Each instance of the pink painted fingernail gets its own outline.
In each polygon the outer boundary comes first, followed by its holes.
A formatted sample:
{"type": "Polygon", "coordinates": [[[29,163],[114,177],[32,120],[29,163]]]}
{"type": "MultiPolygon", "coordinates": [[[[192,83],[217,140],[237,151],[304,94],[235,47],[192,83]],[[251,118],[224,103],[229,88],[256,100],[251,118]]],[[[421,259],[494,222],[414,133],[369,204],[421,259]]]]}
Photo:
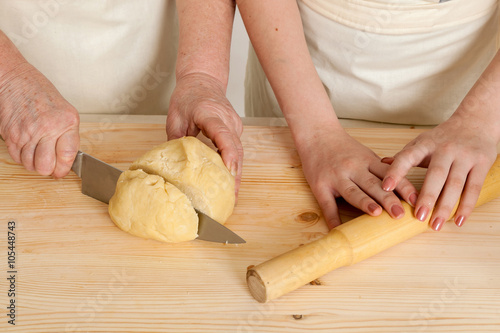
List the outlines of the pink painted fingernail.
{"type": "Polygon", "coordinates": [[[438,218],[435,218],[432,224],[432,226],[433,230],[437,231],[441,230],[442,227],[445,221],[444,222],[444,218],[440,217],[436,217],[438,218]]]}
{"type": "Polygon", "coordinates": [[[463,224],[465,220],[465,217],[461,215],[462,216],[457,216],[455,219],[455,224],[459,227],[461,227],[463,224]]]}
{"type": "Polygon", "coordinates": [[[416,215],[417,219],[421,221],[425,221],[429,212],[429,210],[426,206],[422,206],[417,210],[416,215]]]}
{"type": "Polygon", "coordinates": [[[381,162],[387,164],[391,165],[394,160],[394,158],[392,157],[385,157],[381,159],[381,162]]]}
{"type": "Polygon", "coordinates": [[[414,208],[416,204],[416,202],[418,197],[416,193],[412,193],[409,197],[409,202],[414,208]]]}
{"type": "Polygon", "coordinates": [[[378,206],[378,205],[374,203],[370,203],[368,207],[368,211],[373,214],[378,210],[380,206],[378,206]]]}
{"type": "Polygon", "coordinates": [[[396,218],[400,218],[405,215],[403,214],[405,213],[403,208],[401,206],[397,205],[393,205],[391,208],[391,212],[394,217],[396,218]]]}
{"type": "Polygon", "coordinates": [[[383,190],[387,191],[391,191],[393,190],[395,186],[395,182],[393,178],[389,177],[383,180],[382,186],[383,190]]]}

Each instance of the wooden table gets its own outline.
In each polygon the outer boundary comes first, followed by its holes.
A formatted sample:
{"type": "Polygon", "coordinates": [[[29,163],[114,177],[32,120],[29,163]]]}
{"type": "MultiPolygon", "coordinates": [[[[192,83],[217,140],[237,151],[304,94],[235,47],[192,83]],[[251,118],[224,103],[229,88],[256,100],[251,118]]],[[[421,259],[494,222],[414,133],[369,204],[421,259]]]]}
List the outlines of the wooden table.
{"type": "MultiPolygon", "coordinates": [[[[0,257],[3,276],[0,280],[0,303],[4,313],[0,318],[0,331],[25,332],[382,332],[500,332],[500,200],[495,200],[477,209],[462,229],[447,223],[441,232],[427,232],[356,265],[335,270],[314,282],[267,304],[257,303],[249,293],[245,280],[247,266],[260,263],[277,255],[323,236],[327,231],[319,209],[302,174],[301,165],[287,127],[246,126],[242,138],[245,150],[244,172],[238,204],[226,225],[248,241],[243,245],[227,245],[198,241],[176,244],[167,244],[133,237],[116,228],[107,215],[107,206],[80,193],[80,180],[73,173],[60,181],[26,171],[9,157],[4,143],[0,143],[0,257]],[[15,221],[15,267],[8,268],[8,221],[15,221]],[[9,301],[15,299],[15,326],[8,324],[9,301]],[[13,285],[16,297],[9,297],[8,292],[13,285]],[[12,285],[9,276],[16,275],[12,285]]],[[[150,124],[101,122],[81,124],[82,150],[123,169],[144,152],[165,140],[163,124],[150,124]]],[[[382,156],[392,154],[423,130],[407,129],[349,129],[349,133],[382,156]]],[[[409,178],[418,185],[422,182],[424,171],[414,170],[409,178]]],[[[344,220],[360,213],[345,206],[344,220]]]]}

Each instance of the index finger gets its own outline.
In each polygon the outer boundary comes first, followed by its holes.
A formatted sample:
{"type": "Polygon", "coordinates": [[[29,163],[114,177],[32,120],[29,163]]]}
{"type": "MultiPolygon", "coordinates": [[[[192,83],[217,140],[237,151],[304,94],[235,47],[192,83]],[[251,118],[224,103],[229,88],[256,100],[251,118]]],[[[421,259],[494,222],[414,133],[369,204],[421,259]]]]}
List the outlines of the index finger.
{"type": "Polygon", "coordinates": [[[393,191],[407,175],[411,168],[419,165],[426,155],[421,152],[417,151],[413,149],[404,149],[394,157],[394,158],[388,169],[382,182],[382,188],[386,191],[393,191]]]}
{"type": "Polygon", "coordinates": [[[210,117],[205,120],[200,128],[205,135],[213,142],[220,152],[223,161],[226,166],[233,176],[235,176],[236,183],[235,185],[237,194],[241,180],[243,153],[243,148],[240,139],[235,130],[230,128],[218,117],[210,117]]]}

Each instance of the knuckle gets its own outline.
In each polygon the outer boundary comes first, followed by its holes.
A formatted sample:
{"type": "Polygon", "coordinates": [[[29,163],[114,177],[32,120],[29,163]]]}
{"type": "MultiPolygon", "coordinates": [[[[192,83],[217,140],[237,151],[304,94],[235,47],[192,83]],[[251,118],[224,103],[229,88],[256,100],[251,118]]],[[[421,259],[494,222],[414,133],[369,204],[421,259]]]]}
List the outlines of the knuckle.
{"type": "Polygon", "coordinates": [[[414,192],[414,187],[410,182],[405,179],[402,181],[401,181],[399,186],[397,190],[402,194],[408,194],[412,192],[414,192]]]}
{"type": "Polygon", "coordinates": [[[408,158],[397,158],[399,159],[395,159],[388,169],[386,175],[391,177],[395,179],[395,180],[399,180],[403,178],[408,170],[412,167],[412,163],[410,159],[408,158]]]}
{"type": "MultiPolygon", "coordinates": [[[[329,192],[328,189],[330,185],[329,182],[320,177],[316,177],[318,178],[315,178],[310,182],[313,189],[316,193],[318,197],[319,195],[319,193],[327,193],[329,192]]],[[[329,198],[328,194],[323,196],[329,198]]]]}
{"type": "Polygon", "coordinates": [[[62,178],[66,176],[69,173],[70,169],[66,167],[62,167],[58,165],[55,170],[53,174],[51,175],[55,178],[62,178]]]}
{"type": "Polygon", "coordinates": [[[71,127],[71,128],[79,126],[79,125],[80,120],[78,112],[73,108],[72,107],[69,111],[64,113],[64,120],[67,126],[71,127]]]}
{"type": "Polygon", "coordinates": [[[435,141],[432,137],[426,136],[422,136],[424,137],[420,137],[419,143],[414,146],[416,147],[420,147],[417,149],[422,150],[426,149],[434,150],[435,146],[435,141]]]}
{"type": "Polygon", "coordinates": [[[77,149],[75,148],[70,148],[66,149],[58,150],[57,153],[58,162],[60,162],[64,164],[68,164],[72,163],[75,156],[77,152],[77,149]]]}
{"type": "Polygon", "coordinates": [[[469,195],[471,195],[475,197],[478,197],[482,189],[482,185],[478,183],[470,183],[472,184],[468,184],[467,189],[466,189],[469,195]]]}
{"type": "Polygon", "coordinates": [[[55,123],[49,116],[44,114],[45,115],[42,115],[37,119],[35,123],[31,124],[32,132],[37,136],[43,135],[45,133],[52,131],[54,127],[54,123],[55,123]]]}
{"type": "Polygon", "coordinates": [[[233,119],[234,129],[237,135],[240,136],[242,135],[243,131],[243,125],[240,117],[235,113],[233,115],[233,119]]]}
{"type": "Polygon", "coordinates": [[[446,141],[448,142],[443,142],[440,146],[440,153],[444,155],[448,155],[450,154],[455,155],[457,151],[458,148],[456,143],[452,141],[446,141]]]}
{"type": "Polygon", "coordinates": [[[183,136],[187,131],[187,129],[188,125],[181,122],[176,116],[168,114],[170,115],[167,118],[166,126],[166,130],[167,136],[169,140],[178,138],[183,136]]]}
{"type": "Polygon", "coordinates": [[[412,147],[408,147],[408,146],[404,148],[400,151],[394,155],[394,159],[397,160],[408,160],[411,158],[413,150],[412,147]]]}
{"type": "Polygon", "coordinates": [[[381,200],[384,204],[399,204],[400,202],[400,201],[393,192],[386,192],[382,195],[381,200]]]}
{"type": "Polygon", "coordinates": [[[457,214],[467,216],[472,212],[474,208],[474,204],[465,202],[461,202],[459,207],[459,211],[461,212],[457,212],[457,214]]]}
{"type": "Polygon", "coordinates": [[[420,197],[419,198],[419,202],[424,205],[430,208],[432,208],[436,202],[437,200],[437,195],[428,193],[422,193],[420,197]]]}
{"type": "Polygon", "coordinates": [[[47,176],[52,174],[54,169],[51,167],[49,163],[44,163],[42,164],[37,164],[35,165],[35,169],[38,173],[42,175],[47,176]]]}
{"type": "Polygon", "coordinates": [[[335,203],[333,199],[333,198],[324,197],[318,199],[318,203],[322,209],[322,210],[326,211],[330,211],[335,207],[335,203]]]}
{"type": "Polygon", "coordinates": [[[22,136],[20,131],[14,131],[16,130],[12,131],[6,135],[5,139],[7,140],[8,144],[18,147],[21,145],[22,145],[21,138],[22,136]]]}
{"type": "Polygon", "coordinates": [[[340,170],[352,170],[357,168],[358,167],[358,163],[355,159],[351,158],[345,158],[340,161],[340,167],[339,165],[340,170]]]}
{"type": "Polygon", "coordinates": [[[484,153],[480,153],[476,156],[475,160],[478,165],[483,166],[489,166],[492,164],[496,157],[496,155],[491,156],[488,154],[484,153]]]}
{"type": "Polygon", "coordinates": [[[227,150],[227,149],[222,152],[222,153],[224,160],[229,161],[237,161],[239,157],[238,154],[238,152],[233,150],[227,150]]]}
{"type": "Polygon", "coordinates": [[[464,184],[464,180],[460,177],[454,176],[450,176],[448,180],[447,181],[447,185],[455,189],[460,189],[462,188],[464,184]]]}
{"type": "Polygon", "coordinates": [[[442,179],[446,179],[447,176],[450,169],[440,165],[436,165],[434,166],[433,166],[431,171],[435,176],[440,178],[442,179]]]}
{"type": "Polygon", "coordinates": [[[207,112],[209,111],[213,113],[217,114],[221,111],[219,106],[215,101],[211,99],[204,98],[199,100],[195,107],[195,109],[200,111],[201,112],[207,112]]]}
{"type": "Polygon", "coordinates": [[[362,196],[364,197],[360,199],[359,205],[362,210],[367,211],[370,204],[374,203],[374,200],[367,196],[362,196]]]}
{"type": "Polygon", "coordinates": [[[365,178],[364,183],[365,185],[371,188],[372,187],[379,187],[380,185],[380,180],[378,178],[374,177],[370,177],[366,179],[365,178]]]}
{"type": "Polygon", "coordinates": [[[231,131],[225,126],[220,125],[213,128],[214,132],[213,137],[214,141],[218,144],[216,145],[219,146],[219,143],[224,143],[222,142],[231,141],[232,143],[232,138],[231,140],[232,135],[231,131]]]}
{"type": "Polygon", "coordinates": [[[194,123],[199,123],[204,125],[204,127],[212,127],[216,130],[218,130],[222,127],[226,127],[224,123],[220,117],[214,114],[203,114],[203,115],[199,117],[198,116],[194,123]]]}
{"type": "Polygon", "coordinates": [[[347,199],[351,199],[351,200],[356,197],[359,192],[359,187],[354,184],[353,184],[345,187],[342,191],[342,195],[347,201],[347,199]]]}
{"type": "Polygon", "coordinates": [[[449,203],[441,203],[437,209],[440,216],[441,215],[448,217],[451,211],[452,211],[454,207],[455,206],[449,203]]]}
{"type": "Polygon", "coordinates": [[[474,208],[474,205],[468,203],[462,202],[461,201],[460,205],[455,213],[455,216],[459,216],[461,215],[466,217],[467,218],[472,212],[474,208]]]}

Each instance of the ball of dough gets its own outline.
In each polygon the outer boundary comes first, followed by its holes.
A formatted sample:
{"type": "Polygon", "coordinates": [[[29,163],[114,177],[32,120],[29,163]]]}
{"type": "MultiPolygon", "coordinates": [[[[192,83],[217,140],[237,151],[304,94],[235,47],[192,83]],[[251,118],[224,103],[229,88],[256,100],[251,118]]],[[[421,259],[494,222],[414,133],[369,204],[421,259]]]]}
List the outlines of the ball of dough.
{"type": "Polygon", "coordinates": [[[150,175],[141,170],[127,170],[120,175],[115,192],[109,203],[109,213],[114,223],[121,229],[131,234],[144,238],[167,242],[179,242],[192,240],[197,237],[198,225],[198,216],[191,204],[190,200],[179,189],[165,181],[162,177],[155,175],[150,175]]]}
{"type": "Polygon", "coordinates": [[[218,222],[224,224],[233,211],[235,200],[235,180],[224,164],[219,154],[195,137],[185,137],[169,141],[154,148],[135,161],[131,166],[130,170],[141,169],[150,174],[159,175],[185,193],[194,207],[218,222]]]}

